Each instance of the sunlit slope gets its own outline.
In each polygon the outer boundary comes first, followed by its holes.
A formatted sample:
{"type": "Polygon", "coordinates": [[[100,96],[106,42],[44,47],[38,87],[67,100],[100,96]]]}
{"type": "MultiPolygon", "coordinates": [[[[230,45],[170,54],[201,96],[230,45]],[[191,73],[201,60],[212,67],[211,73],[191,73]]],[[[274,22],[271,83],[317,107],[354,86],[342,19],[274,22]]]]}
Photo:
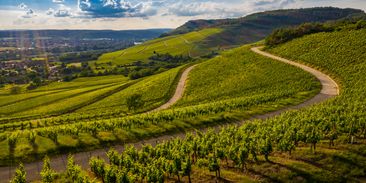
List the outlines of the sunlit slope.
{"type": "Polygon", "coordinates": [[[145,78],[141,81],[126,89],[116,93],[110,96],[91,105],[84,107],[76,112],[98,112],[112,110],[119,110],[125,112],[129,112],[126,103],[126,98],[134,94],[140,94],[144,102],[144,106],[139,110],[142,111],[148,109],[152,109],[161,105],[168,100],[172,92],[170,91],[174,91],[176,86],[175,85],[180,76],[179,74],[184,66],[182,66],[162,73],[145,78]]]}
{"type": "Polygon", "coordinates": [[[207,53],[208,49],[204,49],[204,40],[208,37],[221,32],[221,29],[211,28],[213,29],[204,29],[200,31],[196,31],[181,35],[171,36],[163,38],[155,39],[133,47],[123,50],[102,55],[98,60],[97,63],[106,63],[111,62],[117,65],[122,65],[132,63],[136,61],[147,61],[149,57],[155,53],[168,53],[174,55],[188,55],[193,57],[201,55],[207,53]]]}
{"type": "Polygon", "coordinates": [[[29,91],[24,92],[20,94],[11,94],[4,88],[0,97],[0,117],[15,117],[35,115],[55,114],[62,112],[67,112],[67,110],[95,99],[111,91],[118,89],[122,85],[128,82],[128,78],[121,76],[103,76],[101,77],[79,78],[71,82],[55,82],[45,86],[29,91]]]}
{"type": "MultiPolygon", "coordinates": [[[[351,111],[365,111],[366,101],[365,95],[366,87],[366,38],[366,29],[364,28],[359,30],[346,30],[330,33],[319,33],[303,37],[269,50],[270,51],[281,56],[314,65],[336,76],[341,84],[341,96],[336,100],[330,104],[335,107],[342,107],[345,111],[347,108],[347,112],[341,113],[345,115],[354,113],[351,111]]],[[[366,113],[362,112],[364,116],[366,113]]]]}
{"type": "MultiPolygon", "coordinates": [[[[161,143],[152,147],[137,149],[130,148],[120,154],[112,150],[107,154],[112,154],[103,165],[98,165],[93,167],[103,167],[110,166],[115,172],[124,171],[132,165],[149,164],[151,169],[161,174],[162,179],[175,181],[192,179],[192,182],[209,182],[214,179],[230,182],[335,182],[364,182],[366,167],[366,143],[365,139],[366,125],[366,100],[365,96],[366,84],[366,38],[366,28],[362,30],[340,30],[330,33],[321,33],[302,37],[268,50],[266,50],[281,56],[310,65],[329,74],[341,84],[341,92],[339,96],[324,102],[298,110],[292,110],[275,117],[264,120],[248,121],[241,126],[234,126],[224,127],[221,131],[215,130],[209,130],[204,133],[197,132],[197,135],[188,134],[185,139],[176,139],[161,143]],[[182,164],[192,166],[189,174],[176,179],[163,175],[171,173],[170,169],[163,169],[167,165],[182,164]],[[127,157],[131,157],[131,151],[135,154],[144,153],[144,158],[137,158],[127,165],[120,162],[127,157]]],[[[143,174],[127,171],[128,175],[133,174],[139,182],[146,180],[143,174]]],[[[91,170],[101,179],[110,174],[100,174],[97,168],[91,170]]],[[[209,97],[211,92],[206,89],[205,91],[209,97]]],[[[99,161],[95,157],[92,161],[99,161]]],[[[197,95],[203,92],[197,91],[197,95]]],[[[202,77],[202,82],[206,81],[202,77]]],[[[285,91],[286,86],[282,86],[285,91]]],[[[269,69],[277,69],[273,67],[269,69]]]]}
{"type": "Polygon", "coordinates": [[[244,97],[250,97],[264,95],[268,96],[271,95],[285,96],[284,93],[294,95],[300,92],[309,92],[317,89],[318,83],[314,77],[307,73],[303,72],[299,69],[258,55],[249,50],[250,46],[245,46],[222,54],[222,55],[199,65],[192,71],[187,88],[183,97],[177,104],[176,107],[203,104],[244,97]]]}

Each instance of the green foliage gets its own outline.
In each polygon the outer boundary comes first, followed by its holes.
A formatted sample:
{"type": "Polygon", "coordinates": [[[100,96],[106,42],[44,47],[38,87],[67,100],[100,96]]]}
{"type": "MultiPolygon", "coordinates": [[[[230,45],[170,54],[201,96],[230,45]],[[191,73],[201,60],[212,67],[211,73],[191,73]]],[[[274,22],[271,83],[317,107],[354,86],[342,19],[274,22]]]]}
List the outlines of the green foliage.
{"type": "Polygon", "coordinates": [[[20,94],[22,92],[22,88],[19,86],[13,86],[10,90],[10,94],[15,95],[16,94],[20,94]]]}
{"type": "Polygon", "coordinates": [[[365,16],[365,13],[361,10],[347,8],[343,9],[332,7],[313,7],[315,8],[292,9],[285,9],[261,12],[248,15],[244,17],[236,18],[212,20],[193,20],[188,22],[174,30],[162,35],[164,36],[168,36],[184,34],[188,32],[200,30],[209,27],[221,28],[223,30],[214,36],[209,36],[205,41],[205,46],[212,48],[222,47],[226,48],[249,43],[257,42],[264,39],[274,30],[283,27],[294,26],[309,22],[323,22],[332,20],[336,20],[344,18],[349,18],[355,16],[365,16]]]}
{"type": "MultiPolygon", "coordinates": [[[[228,102],[230,99],[233,106],[238,103],[244,104],[238,99],[241,97],[258,96],[262,95],[273,96],[277,95],[279,97],[286,93],[296,93],[304,91],[309,91],[316,90],[318,83],[313,76],[298,69],[285,64],[280,64],[277,62],[258,55],[250,51],[248,45],[224,53],[220,56],[200,64],[193,69],[189,76],[189,82],[183,97],[175,106],[176,108],[184,106],[189,106],[207,104],[216,104],[220,102],[228,102]],[[236,98],[240,101],[235,101],[236,98]]],[[[260,98],[257,102],[262,101],[260,98]]]]}
{"type": "Polygon", "coordinates": [[[40,174],[42,178],[42,182],[45,183],[50,183],[54,182],[56,173],[55,171],[51,169],[50,160],[47,156],[44,158],[42,172],[41,170],[40,174]]]}
{"type": "Polygon", "coordinates": [[[142,110],[152,109],[162,104],[170,99],[171,95],[171,90],[175,90],[179,77],[181,72],[183,72],[184,67],[178,67],[162,73],[152,76],[146,78],[127,88],[93,104],[85,107],[79,110],[81,112],[87,112],[92,111],[95,113],[96,111],[103,112],[119,109],[119,111],[130,112],[126,104],[127,103],[126,99],[133,94],[138,94],[142,95],[142,99],[145,107],[142,110]]]}
{"type": "MultiPolygon", "coordinates": [[[[352,137],[353,141],[345,141],[351,143],[365,137],[365,99],[363,95],[366,86],[363,82],[366,78],[364,72],[366,68],[364,46],[365,39],[358,39],[366,36],[366,30],[356,30],[331,33],[322,33],[304,37],[272,49],[271,51],[284,56],[318,66],[336,75],[341,82],[343,91],[339,97],[324,103],[316,105],[300,111],[292,111],[271,119],[246,122],[241,127],[233,126],[225,127],[219,132],[212,130],[194,135],[189,134],[183,139],[175,139],[158,144],[154,147],[143,147],[140,151],[130,147],[120,154],[112,153],[112,162],[119,162],[117,171],[127,171],[141,181],[148,180],[145,173],[144,165],[151,165],[157,170],[162,170],[168,175],[175,174],[179,176],[178,172],[183,171],[188,158],[192,157],[191,164],[214,171],[220,177],[221,162],[228,160],[227,166],[244,168],[248,161],[255,162],[250,165],[256,167],[261,154],[268,161],[270,155],[277,151],[286,151],[290,152],[301,143],[311,145],[313,150],[320,141],[333,140],[339,136],[352,137]]],[[[329,162],[321,162],[321,168],[315,168],[303,162],[290,163],[295,160],[282,160],[286,168],[286,177],[276,177],[276,180],[293,180],[293,176],[301,174],[306,181],[316,182],[329,181],[350,181],[355,177],[363,175],[364,167],[357,173],[350,169],[335,169],[349,165],[355,167],[355,161],[349,161],[344,154],[334,154],[333,158],[326,160],[329,162]],[[327,167],[332,167],[328,172],[327,167]],[[337,159],[341,159],[338,163],[337,159]]],[[[317,149],[317,153],[313,154],[313,158],[320,159],[332,152],[320,152],[317,149]]],[[[346,148],[346,155],[352,152],[360,146],[353,145],[346,148]]],[[[282,176],[283,170],[277,166],[276,169],[282,176]]],[[[266,170],[266,166],[270,166],[269,161],[262,168],[266,170]]],[[[100,162],[99,167],[108,166],[100,162]]],[[[271,160],[278,162],[278,157],[271,160]]],[[[274,177],[272,172],[269,178],[274,177]]],[[[266,171],[260,172],[266,175],[266,171]]],[[[356,154],[362,151],[355,151],[356,154]]],[[[363,163],[366,163],[363,156],[363,163]]],[[[297,156],[297,158],[305,158],[297,156]]]]}
{"type": "Polygon", "coordinates": [[[127,96],[126,103],[127,106],[129,111],[130,110],[135,111],[143,107],[144,103],[142,99],[142,95],[140,94],[134,94],[132,95],[128,97],[127,96]]]}
{"type": "Polygon", "coordinates": [[[328,27],[323,24],[319,23],[306,23],[294,28],[283,28],[275,30],[271,35],[267,37],[265,41],[266,45],[270,46],[274,46],[279,44],[284,43],[293,39],[306,35],[321,32],[329,32],[334,30],[330,27],[328,27]]]}
{"type": "Polygon", "coordinates": [[[305,23],[297,27],[283,28],[278,29],[273,32],[266,38],[265,43],[266,45],[270,47],[284,43],[294,39],[297,38],[307,35],[322,32],[328,32],[339,31],[343,29],[350,30],[356,30],[364,28],[366,28],[366,15],[365,17],[361,17],[361,19],[362,20],[358,20],[359,18],[340,20],[332,22],[324,23],[305,23]]]}
{"type": "Polygon", "coordinates": [[[201,51],[197,44],[209,36],[219,33],[222,30],[213,28],[211,29],[205,29],[200,31],[188,33],[183,35],[175,36],[168,37],[164,38],[155,39],[133,47],[123,50],[115,52],[104,54],[98,59],[97,64],[104,64],[111,63],[117,65],[121,65],[130,64],[134,62],[139,61],[147,62],[151,56],[155,53],[165,54],[166,53],[173,55],[198,56],[208,51],[208,50],[201,51]]]}
{"type": "Polygon", "coordinates": [[[18,168],[16,169],[14,177],[11,181],[11,183],[26,183],[26,173],[24,167],[25,166],[21,163],[20,163],[18,168]]]}
{"type": "Polygon", "coordinates": [[[81,183],[88,183],[92,182],[90,178],[82,171],[81,167],[75,164],[74,159],[72,155],[69,155],[68,158],[67,166],[66,170],[66,174],[68,181],[72,183],[76,182],[81,183]]]}

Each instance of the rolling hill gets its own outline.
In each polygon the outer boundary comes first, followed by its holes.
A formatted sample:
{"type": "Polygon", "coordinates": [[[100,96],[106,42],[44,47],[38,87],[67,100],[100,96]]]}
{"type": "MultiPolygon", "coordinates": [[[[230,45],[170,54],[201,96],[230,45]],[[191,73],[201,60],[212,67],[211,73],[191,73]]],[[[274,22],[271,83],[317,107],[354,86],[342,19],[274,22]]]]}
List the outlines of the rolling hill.
{"type": "Polygon", "coordinates": [[[219,46],[230,46],[244,44],[259,41],[263,39],[275,29],[282,27],[295,26],[307,22],[322,22],[355,16],[362,14],[366,14],[362,10],[350,9],[344,9],[328,7],[322,8],[291,9],[287,10],[278,10],[256,13],[240,18],[235,19],[203,20],[192,20],[170,32],[163,34],[163,36],[176,35],[205,28],[215,27],[223,29],[222,32],[214,36],[210,37],[206,40],[212,47],[219,46]]]}
{"type": "MultiPolygon", "coordinates": [[[[365,76],[366,64],[366,38],[366,21],[346,22],[331,30],[298,37],[280,44],[266,47],[263,53],[259,49],[263,42],[245,45],[229,50],[222,50],[218,56],[186,64],[155,75],[133,80],[123,76],[109,76],[77,79],[71,82],[53,83],[25,93],[11,94],[8,88],[0,88],[0,150],[0,165],[12,165],[21,161],[27,162],[39,160],[46,154],[50,155],[83,151],[68,159],[65,164],[65,156],[52,157],[53,167],[46,165],[50,161],[45,157],[42,175],[59,182],[90,182],[94,180],[102,182],[219,182],[362,182],[366,174],[365,138],[366,126],[365,76]],[[183,86],[184,90],[183,98],[168,109],[146,112],[166,102],[171,96],[184,69],[195,65],[183,86]],[[134,112],[126,108],[127,98],[135,94],[147,105],[134,112]],[[326,87],[331,87],[336,94],[322,91],[326,87]],[[315,73],[321,74],[325,80],[317,79],[315,73]],[[107,146],[117,148],[106,151],[107,146]],[[17,118],[23,115],[30,118],[17,118]]],[[[157,53],[184,54],[192,57],[207,54],[216,43],[230,46],[260,39],[277,27],[300,24],[306,21],[328,21],[363,14],[360,10],[329,8],[313,8],[297,10],[282,10],[255,14],[230,22],[232,20],[208,21],[184,27],[171,35],[152,40],[128,49],[103,55],[96,63],[115,66],[132,64],[138,60],[148,65],[151,56],[157,53]]],[[[32,180],[39,179],[39,162],[24,165],[32,180]]],[[[0,167],[0,178],[7,179],[12,172],[12,167],[0,167]]],[[[289,32],[304,31],[300,28],[289,28],[289,32]]],[[[21,165],[17,173],[24,171],[21,165]]]]}
{"type": "Polygon", "coordinates": [[[209,29],[204,29],[199,31],[195,31],[182,35],[176,35],[163,38],[158,38],[130,48],[123,50],[115,52],[104,54],[97,60],[97,64],[110,63],[117,65],[127,65],[137,61],[148,62],[150,57],[156,53],[163,54],[168,53],[174,55],[187,55],[193,57],[200,56],[209,52],[209,51],[205,45],[205,39],[210,36],[218,33],[222,30],[214,28],[209,29]]]}
{"type": "Polygon", "coordinates": [[[258,181],[271,182],[363,182],[365,177],[366,158],[365,154],[366,144],[365,138],[366,120],[364,91],[366,86],[364,81],[366,68],[365,39],[359,39],[366,36],[366,28],[353,29],[349,27],[332,32],[308,35],[271,48],[266,51],[306,64],[330,74],[341,84],[341,92],[339,96],[322,103],[300,110],[291,111],[270,119],[253,121],[248,121],[240,126],[228,126],[218,131],[210,130],[203,133],[191,134],[152,146],[147,145],[140,149],[128,147],[120,153],[113,149],[108,152],[108,162],[95,157],[90,160],[91,171],[100,179],[106,181],[106,175],[114,174],[130,181],[161,180],[192,182],[254,182],[258,181]],[[145,174],[128,171],[135,168],[148,172],[149,177],[144,177],[145,174]],[[133,161],[126,166],[125,162],[136,157],[133,161]],[[102,166],[108,173],[99,171],[102,166]],[[143,154],[143,156],[135,156],[135,154],[143,154]],[[145,163],[147,168],[141,168],[145,163]]]}
{"type": "Polygon", "coordinates": [[[241,18],[233,19],[211,20],[196,20],[190,21],[174,30],[168,33],[162,34],[161,38],[149,41],[145,43],[123,50],[102,55],[96,62],[106,67],[110,67],[106,63],[111,63],[115,65],[121,65],[130,64],[137,61],[147,62],[154,53],[169,53],[175,55],[187,55],[193,57],[202,56],[210,53],[216,51],[258,41],[264,38],[272,32],[276,28],[299,25],[305,22],[322,22],[355,16],[365,13],[363,11],[354,9],[344,9],[328,7],[329,8],[319,8],[297,9],[270,11],[252,14],[241,18]]]}

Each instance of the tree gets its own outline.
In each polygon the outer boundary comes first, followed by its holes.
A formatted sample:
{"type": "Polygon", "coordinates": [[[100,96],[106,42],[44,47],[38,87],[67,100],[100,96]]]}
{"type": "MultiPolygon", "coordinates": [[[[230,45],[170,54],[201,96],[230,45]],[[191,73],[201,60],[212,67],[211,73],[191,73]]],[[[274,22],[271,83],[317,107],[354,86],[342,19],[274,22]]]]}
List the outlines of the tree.
{"type": "Polygon", "coordinates": [[[21,162],[19,166],[17,169],[16,169],[14,178],[11,181],[11,183],[26,183],[26,173],[24,167],[24,166],[21,162]]]}
{"type": "Polygon", "coordinates": [[[52,183],[54,180],[56,173],[55,171],[51,169],[49,157],[48,159],[47,155],[44,159],[43,169],[42,170],[40,174],[41,174],[42,180],[43,183],[52,183]]]}
{"type": "Polygon", "coordinates": [[[128,109],[128,110],[132,111],[131,110],[135,111],[140,108],[143,107],[144,103],[144,101],[142,99],[142,95],[140,94],[134,94],[132,95],[128,97],[127,96],[126,102],[128,109]]]}

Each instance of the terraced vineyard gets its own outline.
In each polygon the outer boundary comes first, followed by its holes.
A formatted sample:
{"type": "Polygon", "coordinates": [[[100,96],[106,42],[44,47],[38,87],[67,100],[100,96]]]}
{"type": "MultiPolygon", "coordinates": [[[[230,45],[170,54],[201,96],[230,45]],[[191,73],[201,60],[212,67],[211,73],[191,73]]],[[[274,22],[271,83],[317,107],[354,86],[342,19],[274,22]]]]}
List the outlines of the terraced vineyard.
{"type": "Polygon", "coordinates": [[[211,28],[157,39],[120,51],[102,55],[94,66],[114,74],[125,70],[129,78],[122,76],[111,76],[80,78],[70,82],[56,82],[25,92],[26,85],[21,86],[22,92],[16,95],[12,91],[12,85],[0,89],[0,179],[5,181],[14,174],[14,164],[27,163],[16,171],[14,182],[26,182],[24,173],[28,172],[28,181],[41,180],[45,182],[227,182],[361,182],[366,178],[366,101],[364,96],[366,75],[366,39],[366,22],[351,19],[325,24],[305,24],[297,28],[282,29],[272,34],[272,44],[268,44],[264,52],[259,50],[261,43],[246,45],[224,52],[213,58],[217,53],[196,59],[191,58],[212,52],[205,46],[207,38],[219,34],[223,29],[211,28]],[[66,160],[66,153],[74,153],[75,159],[71,156],[66,160]],[[40,166],[42,157],[44,159],[42,172],[40,166]],[[130,103],[135,103],[137,107],[131,107],[130,103]],[[49,160],[45,155],[53,156],[49,160]],[[155,61],[150,56],[156,56],[155,61]]]}
{"type": "Polygon", "coordinates": [[[180,73],[184,68],[184,66],[175,68],[163,73],[146,78],[142,81],[126,89],[116,93],[91,105],[81,108],[76,112],[87,112],[94,111],[92,112],[101,111],[107,111],[114,108],[118,108],[124,112],[128,112],[126,101],[127,97],[134,93],[138,93],[142,95],[142,99],[144,102],[144,106],[138,110],[145,111],[153,109],[161,105],[166,102],[170,98],[171,94],[175,89],[177,81],[180,77],[180,73]]]}
{"type": "MultiPolygon", "coordinates": [[[[122,108],[118,115],[103,115],[98,117],[96,108],[106,109],[106,114],[115,106],[123,106],[123,97],[134,92],[143,93],[144,99],[154,101],[165,98],[182,68],[177,68],[159,75],[153,76],[137,83],[124,90],[70,114],[61,116],[8,123],[2,124],[3,134],[0,148],[9,149],[1,153],[2,163],[9,163],[9,158],[27,160],[37,154],[52,153],[97,148],[105,144],[130,142],[140,139],[144,139],[159,135],[200,127],[228,122],[237,121],[254,115],[276,110],[292,104],[297,104],[316,94],[319,90],[319,83],[308,73],[304,72],[299,69],[255,54],[249,51],[249,45],[235,50],[203,63],[198,69],[206,68],[208,71],[207,76],[215,75],[215,69],[223,67],[228,71],[224,72],[220,82],[231,92],[222,97],[214,96],[212,91],[208,99],[215,99],[215,102],[194,103],[190,106],[178,106],[171,109],[152,113],[127,116],[122,108]],[[247,82],[245,81],[256,80],[254,70],[263,81],[270,82],[277,78],[283,79],[284,85],[279,82],[274,85],[263,86],[263,90],[255,89],[260,86],[255,81],[247,82]],[[235,73],[246,72],[243,77],[233,77],[229,72],[235,73]],[[162,85],[166,88],[165,92],[160,91],[162,85]],[[242,87],[236,88],[240,82],[242,87]]],[[[208,82],[193,74],[189,77],[188,84],[197,80],[204,83],[208,82]]],[[[206,90],[217,91],[212,83],[206,90]]]]}
{"type": "Polygon", "coordinates": [[[93,99],[119,87],[123,84],[127,82],[128,79],[124,77],[100,77],[102,78],[95,77],[86,82],[85,79],[78,79],[72,82],[55,83],[24,93],[15,95],[7,93],[6,89],[3,90],[4,94],[0,96],[1,100],[0,104],[0,116],[9,118],[14,117],[31,116],[38,115],[61,114],[93,99]],[[66,101],[68,105],[64,105],[66,101]]]}
{"type": "Polygon", "coordinates": [[[203,105],[215,102],[226,101],[223,103],[238,101],[251,97],[255,97],[259,98],[265,96],[283,96],[285,99],[291,95],[296,95],[308,97],[318,92],[319,85],[315,78],[311,75],[302,72],[298,69],[292,67],[285,64],[279,64],[270,59],[259,56],[249,50],[250,46],[245,46],[240,48],[229,51],[216,58],[201,64],[195,68],[190,76],[190,80],[183,98],[174,106],[177,108],[185,106],[199,105],[203,105]]]}
{"type": "Polygon", "coordinates": [[[205,29],[181,35],[173,36],[151,40],[139,45],[123,50],[102,55],[98,60],[97,63],[101,64],[111,62],[112,64],[119,65],[131,64],[132,62],[139,61],[147,61],[149,57],[153,55],[154,52],[162,54],[167,53],[174,55],[186,55],[194,57],[195,56],[199,56],[203,54],[207,54],[209,51],[205,49],[204,44],[204,39],[220,32],[220,29],[210,28],[212,29],[205,29]]]}
{"type": "MultiPolygon", "coordinates": [[[[320,33],[297,39],[267,50],[272,53],[308,64],[318,68],[336,77],[341,86],[340,96],[323,103],[298,111],[291,111],[276,117],[265,120],[248,121],[239,127],[235,126],[225,127],[218,132],[211,130],[204,133],[199,132],[195,135],[189,134],[183,139],[179,138],[158,144],[154,147],[145,144],[140,150],[133,147],[126,147],[122,153],[112,150],[107,153],[108,162],[96,157],[90,159],[90,164],[92,175],[105,182],[128,182],[145,181],[149,182],[168,181],[187,181],[199,182],[229,181],[238,182],[262,181],[285,182],[289,181],[304,182],[361,182],[365,176],[366,158],[364,152],[366,148],[365,134],[366,128],[366,102],[363,94],[366,88],[365,81],[366,60],[365,47],[365,39],[358,39],[366,36],[366,29],[356,30],[345,30],[329,33],[320,33]]],[[[190,117],[199,114],[204,117],[205,110],[201,107],[211,105],[209,110],[211,115],[220,110],[213,110],[215,105],[207,103],[194,107],[184,107],[149,115],[140,115],[146,119],[156,117],[163,119],[165,126],[172,116],[184,116],[188,113],[190,117]]],[[[67,172],[58,180],[86,180],[91,179],[73,161],[70,156],[67,172]]],[[[252,58],[257,56],[253,54],[249,62],[267,62],[265,58],[257,55],[258,60],[252,58]]],[[[156,131],[162,124],[155,118],[149,130],[154,126],[156,131]]],[[[141,120],[137,120],[128,127],[131,130],[141,120]]],[[[192,84],[189,91],[200,93],[192,84]]],[[[249,48],[244,48],[232,52],[235,53],[244,52],[249,48]]],[[[124,123],[114,123],[126,125],[131,121],[132,117],[124,123]]],[[[187,104],[196,102],[193,97],[187,104]]],[[[289,71],[298,69],[288,66],[289,71]]],[[[234,86],[231,91],[238,95],[234,86]]],[[[274,77],[271,73],[267,73],[269,78],[274,77]]],[[[271,70],[277,67],[269,64],[271,70]]],[[[213,95],[208,93],[208,98],[212,99],[213,95]]],[[[208,62],[218,62],[217,58],[208,62]]],[[[278,74],[282,72],[272,72],[278,74]]]]}

